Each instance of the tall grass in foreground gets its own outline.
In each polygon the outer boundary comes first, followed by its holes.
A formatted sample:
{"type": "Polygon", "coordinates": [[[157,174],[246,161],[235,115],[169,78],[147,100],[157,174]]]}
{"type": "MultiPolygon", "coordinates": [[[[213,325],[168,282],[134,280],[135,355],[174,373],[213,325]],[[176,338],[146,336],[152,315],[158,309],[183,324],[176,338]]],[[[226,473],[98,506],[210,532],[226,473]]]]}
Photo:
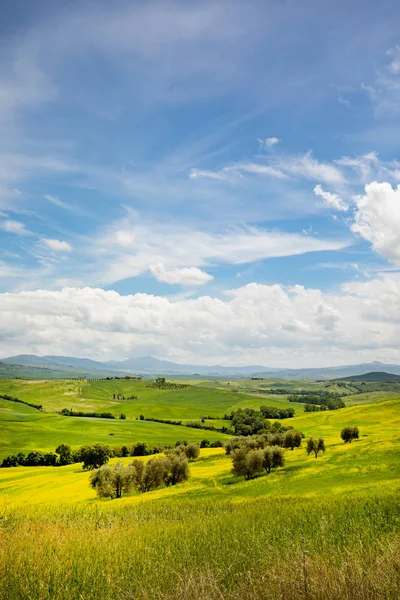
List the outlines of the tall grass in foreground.
{"type": "Polygon", "coordinates": [[[377,497],[279,499],[265,498],[254,500],[218,502],[197,499],[184,501],[175,499],[143,503],[135,506],[114,501],[64,507],[14,509],[5,512],[0,520],[0,597],[9,600],[155,600],[159,599],[206,600],[228,599],[285,600],[396,600],[400,597],[400,561],[399,500],[393,496],[377,497]]]}

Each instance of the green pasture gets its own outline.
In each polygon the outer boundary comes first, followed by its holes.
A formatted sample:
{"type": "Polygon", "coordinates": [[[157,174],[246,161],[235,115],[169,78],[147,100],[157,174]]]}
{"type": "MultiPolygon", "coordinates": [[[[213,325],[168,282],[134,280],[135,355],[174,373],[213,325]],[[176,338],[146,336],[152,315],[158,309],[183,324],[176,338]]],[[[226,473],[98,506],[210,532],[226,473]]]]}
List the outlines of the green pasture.
{"type": "MultiPolygon", "coordinates": [[[[231,473],[231,462],[222,449],[202,449],[199,459],[190,465],[191,477],[185,483],[115,500],[99,500],[89,485],[89,474],[78,464],[61,467],[23,467],[0,469],[0,597],[9,600],[277,600],[337,600],[397,600],[400,596],[400,399],[393,394],[376,396],[376,392],[358,399],[362,402],[339,410],[316,413],[298,413],[288,422],[307,436],[324,437],[327,451],[316,459],[302,448],[285,451],[285,467],[248,481],[231,473]],[[358,425],[361,439],[348,445],[342,442],[339,431],[347,425],[358,425]]],[[[121,420],[63,417],[51,412],[64,407],[116,412],[116,406],[136,401],[113,403],[112,393],[137,393],[139,400],[130,414],[136,417],[136,407],[144,414],[186,420],[206,415],[219,416],[238,404],[257,407],[266,399],[204,386],[175,390],[154,390],[142,382],[15,382],[3,382],[0,391],[43,404],[48,413],[0,399],[0,447],[2,454],[33,449],[52,450],[62,441],[74,446],[101,441],[114,446],[141,440],[151,444],[225,437],[212,432],[131,419],[121,420]]],[[[205,421],[220,425],[221,420],[205,421]]]]}

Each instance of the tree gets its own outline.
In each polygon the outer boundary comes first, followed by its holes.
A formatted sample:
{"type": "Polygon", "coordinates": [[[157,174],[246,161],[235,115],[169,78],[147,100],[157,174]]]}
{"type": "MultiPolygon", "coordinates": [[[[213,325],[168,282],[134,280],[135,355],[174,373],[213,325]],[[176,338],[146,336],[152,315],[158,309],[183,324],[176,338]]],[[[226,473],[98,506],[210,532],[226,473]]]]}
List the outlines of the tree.
{"type": "Polygon", "coordinates": [[[200,452],[200,448],[198,444],[192,443],[190,443],[186,446],[184,446],[183,450],[189,460],[189,461],[194,460],[198,458],[200,452]]]}
{"type": "Polygon", "coordinates": [[[144,442],[138,442],[132,446],[131,451],[131,456],[145,456],[150,453],[148,451],[147,444],[144,442]]]}
{"type": "Polygon", "coordinates": [[[253,478],[263,470],[264,456],[263,450],[249,450],[244,445],[231,452],[233,468],[233,473],[236,475],[243,475],[247,481],[248,480],[253,478]]]}
{"type": "Polygon", "coordinates": [[[200,442],[200,448],[206,448],[210,447],[210,440],[206,439],[205,439],[200,442]]]}
{"type": "Polygon", "coordinates": [[[133,482],[136,488],[140,489],[141,492],[147,492],[154,488],[162,485],[167,474],[168,468],[168,460],[164,457],[160,457],[158,458],[152,459],[145,464],[143,461],[136,460],[131,463],[131,467],[133,472],[133,482]]]}
{"type": "Polygon", "coordinates": [[[126,445],[122,445],[121,448],[121,455],[122,457],[126,457],[129,456],[129,450],[127,446],[126,445]]]}
{"type": "Polygon", "coordinates": [[[33,451],[28,454],[25,460],[25,466],[43,466],[44,464],[44,454],[41,452],[33,451]]]}
{"type": "Polygon", "coordinates": [[[269,474],[272,468],[283,467],[284,465],[284,455],[283,451],[279,446],[275,446],[271,447],[267,446],[263,451],[263,467],[267,472],[269,474]]]}
{"type": "Polygon", "coordinates": [[[156,385],[161,387],[162,386],[165,384],[166,380],[164,377],[160,377],[156,378],[156,385]]]}
{"type": "Polygon", "coordinates": [[[322,452],[324,453],[326,449],[325,444],[323,438],[319,438],[318,440],[311,437],[307,442],[307,453],[309,456],[312,452],[315,454],[315,458],[317,458],[319,453],[322,452]]]}
{"type": "Polygon", "coordinates": [[[341,432],[341,436],[342,440],[346,443],[351,443],[353,439],[359,439],[359,430],[357,426],[353,427],[350,426],[343,428],[341,432]]]}
{"type": "Polygon", "coordinates": [[[283,467],[285,463],[284,454],[283,450],[278,446],[274,446],[276,447],[272,447],[272,468],[274,468],[283,467]]]}
{"type": "Polygon", "coordinates": [[[43,463],[44,466],[56,466],[58,463],[58,456],[56,453],[50,452],[44,454],[43,463]]]}
{"type": "Polygon", "coordinates": [[[189,478],[189,465],[188,460],[184,454],[176,455],[177,456],[169,455],[167,458],[167,469],[166,474],[164,479],[166,486],[175,485],[184,481],[189,478]]]}
{"type": "Polygon", "coordinates": [[[125,420],[126,419],[126,415],[123,413],[121,413],[119,418],[122,420],[125,420]]]}
{"type": "Polygon", "coordinates": [[[302,437],[301,433],[294,430],[287,430],[284,436],[283,445],[284,448],[289,448],[292,450],[295,448],[300,447],[302,442],[302,437]]]}
{"type": "Polygon", "coordinates": [[[101,497],[121,498],[123,492],[129,492],[132,486],[134,478],[133,468],[124,466],[120,461],[112,466],[104,465],[92,472],[90,478],[90,484],[92,488],[96,489],[97,495],[101,497]]]}
{"type": "Polygon", "coordinates": [[[18,458],[16,455],[10,455],[3,459],[1,466],[2,468],[15,467],[19,465],[18,458]]]}
{"type": "Polygon", "coordinates": [[[112,454],[112,451],[110,447],[101,443],[97,443],[92,445],[88,445],[81,448],[80,452],[80,456],[83,463],[83,469],[86,469],[90,470],[99,468],[108,462],[112,454]]]}
{"type": "Polygon", "coordinates": [[[73,457],[72,453],[71,448],[68,444],[61,444],[56,448],[55,452],[59,455],[58,461],[59,465],[65,465],[70,464],[75,461],[73,461],[73,457]]]}

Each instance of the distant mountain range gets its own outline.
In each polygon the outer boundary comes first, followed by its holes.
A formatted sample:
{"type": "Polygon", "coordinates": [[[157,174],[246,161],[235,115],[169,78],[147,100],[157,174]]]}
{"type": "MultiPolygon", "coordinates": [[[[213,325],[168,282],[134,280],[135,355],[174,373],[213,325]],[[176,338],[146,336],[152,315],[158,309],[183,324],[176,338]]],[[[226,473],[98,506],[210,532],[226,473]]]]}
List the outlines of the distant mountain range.
{"type": "Polygon", "coordinates": [[[258,365],[233,367],[217,365],[210,366],[190,365],[180,364],[151,357],[129,358],[122,361],[96,361],[84,358],[48,355],[44,356],[30,355],[19,355],[5,358],[0,361],[0,377],[36,377],[40,378],[59,377],[76,377],[89,376],[98,377],[132,375],[154,376],[159,375],[172,376],[229,377],[257,377],[306,380],[346,378],[370,373],[385,372],[396,376],[400,375],[400,365],[388,364],[376,362],[334,367],[291,369],[266,367],[258,365]]]}

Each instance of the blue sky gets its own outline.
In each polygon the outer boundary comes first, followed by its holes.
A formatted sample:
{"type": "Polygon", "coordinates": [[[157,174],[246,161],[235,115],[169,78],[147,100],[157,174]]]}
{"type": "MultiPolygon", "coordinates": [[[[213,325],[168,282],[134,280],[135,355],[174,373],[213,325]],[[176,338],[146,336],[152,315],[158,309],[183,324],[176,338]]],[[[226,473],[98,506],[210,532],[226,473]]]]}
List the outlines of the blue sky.
{"type": "Polygon", "coordinates": [[[400,65],[399,11],[397,3],[340,2],[207,2],[3,2],[0,11],[2,49],[0,59],[0,304],[3,316],[2,355],[22,352],[73,354],[104,359],[149,354],[184,362],[266,363],[287,366],[400,359],[395,335],[399,305],[400,225],[399,159],[400,65]]]}

